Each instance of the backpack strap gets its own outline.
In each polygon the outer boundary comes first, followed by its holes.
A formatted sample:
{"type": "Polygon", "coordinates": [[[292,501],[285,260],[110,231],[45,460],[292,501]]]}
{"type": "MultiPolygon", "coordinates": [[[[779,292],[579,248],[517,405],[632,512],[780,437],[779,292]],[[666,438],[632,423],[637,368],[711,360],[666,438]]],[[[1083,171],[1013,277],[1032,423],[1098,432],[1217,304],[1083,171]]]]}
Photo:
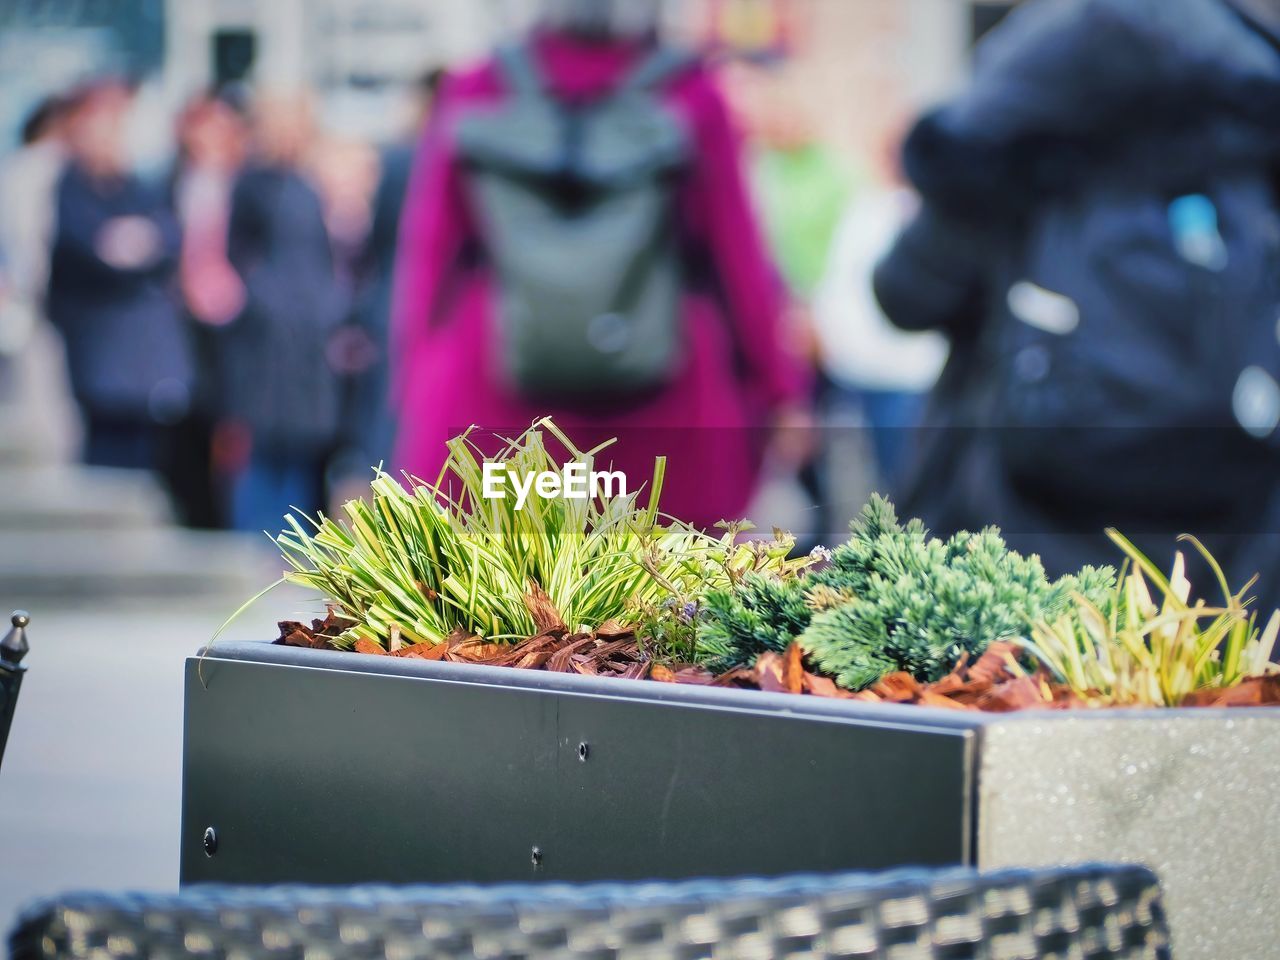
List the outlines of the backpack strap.
{"type": "Polygon", "coordinates": [[[545,98],[547,94],[546,84],[539,67],[526,44],[504,44],[498,49],[496,59],[501,74],[513,93],[520,97],[545,98]]]}
{"type": "Polygon", "coordinates": [[[661,45],[648,56],[644,58],[624,80],[619,87],[618,93],[654,92],[669,80],[690,67],[698,60],[692,52],[676,46],[661,45]]]}

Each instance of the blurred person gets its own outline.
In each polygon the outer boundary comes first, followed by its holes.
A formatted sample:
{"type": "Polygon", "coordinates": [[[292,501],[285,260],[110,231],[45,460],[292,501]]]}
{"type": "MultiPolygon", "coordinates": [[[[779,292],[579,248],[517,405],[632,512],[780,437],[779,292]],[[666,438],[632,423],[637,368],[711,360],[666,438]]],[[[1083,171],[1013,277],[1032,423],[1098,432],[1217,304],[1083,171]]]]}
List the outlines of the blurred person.
{"type": "Polygon", "coordinates": [[[755,79],[742,93],[751,100],[742,108],[747,117],[752,141],[752,181],[758,196],[762,220],[792,297],[808,309],[825,274],[841,217],[858,184],[853,171],[820,136],[806,100],[792,88],[781,66],[753,68],[755,79]]]}
{"type": "Polygon", "coordinates": [[[326,136],[317,143],[306,171],[321,200],[327,229],[335,252],[335,268],[340,282],[346,289],[352,289],[360,284],[363,257],[372,224],[373,202],[379,179],[379,157],[374,147],[360,141],[326,136]]]}
{"type": "Polygon", "coordinates": [[[67,115],[68,165],[59,183],[48,292],[48,313],[64,338],[72,391],[85,423],[84,460],[91,465],[170,471],[170,432],[189,413],[193,365],[178,309],[175,284],[180,242],[179,228],[161,192],[145,185],[127,169],[123,131],[133,92],[123,81],[103,81],[78,94],[67,115]]]}
{"type": "Polygon", "coordinates": [[[180,282],[189,338],[198,364],[191,411],[175,440],[178,447],[174,483],[185,522],[192,527],[218,529],[227,524],[225,495],[228,480],[213,457],[215,429],[225,411],[221,376],[220,331],[242,314],[246,301],[245,287],[229,260],[227,248],[232,192],[247,151],[247,132],[238,101],[228,92],[200,93],[187,104],[177,120],[178,157],[171,177],[172,201],[183,231],[180,282]]]}
{"type": "MultiPolygon", "coordinates": [[[[370,145],[359,141],[328,137],[315,149],[310,169],[323,206],[333,254],[335,276],[346,309],[340,325],[331,333],[328,344],[328,363],[338,378],[340,394],[339,424],[326,474],[329,503],[335,507],[368,489],[372,466],[388,459],[385,455],[370,460],[365,451],[373,448],[373,437],[379,426],[376,409],[367,413],[362,404],[366,399],[372,372],[385,357],[385,338],[365,325],[364,304],[375,278],[370,243],[380,171],[379,153],[370,145]]],[[[384,379],[380,399],[386,399],[384,379]]]]}
{"type": "MultiPolygon", "coordinates": [[[[752,186],[759,203],[767,238],[787,286],[790,305],[788,325],[820,375],[823,371],[814,326],[815,298],[827,269],[841,215],[855,189],[855,178],[851,170],[821,138],[806,98],[795,86],[784,62],[740,60],[727,66],[729,101],[743,121],[750,137],[752,186]]],[[[838,517],[834,486],[845,485],[848,477],[830,478],[827,449],[816,449],[797,475],[790,469],[774,469],[763,505],[774,524],[788,512],[805,524],[801,545],[813,546],[841,530],[849,516],[838,517]],[[789,489],[792,510],[783,511],[789,489]]],[[[824,375],[814,377],[814,404],[825,413],[833,402],[833,386],[824,375]]]]}
{"type": "MultiPolygon", "coordinates": [[[[0,175],[0,253],[4,258],[3,278],[4,296],[0,303],[0,367],[6,367],[25,350],[44,318],[58,182],[63,172],[66,154],[65,135],[67,104],[63,96],[50,96],[38,103],[22,124],[20,148],[4,160],[0,175]]],[[[0,370],[0,379],[14,381],[0,370]]]]}
{"type": "MultiPolygon", "coordinates": [[[[895,495],[908,465],[917,429],[924,420],[927,397],[937,380],[947,356],[946,339],[938,332],[908,333],[893,326],[876,301],[873,290],[873,272],[884,252],[919,209],[918,197],[905,182],[895,155],[874,177],[858,189],[842,212],[827,270],[815,294],[814,319],[822,367],[833,388],[830,404],[834,419],[863,423],[868,430],[877,468],[876,485],[885,492],[895,495]]],[[[890,138],[894,146],[883,153],[896,153],[902,135],[890,138]]]]}
{"type": "Polygon", "coordinates": [[[876,273],[876,292],[887,314],[904,329],[939,329],[950,336],[954,351],[935,394],[928,436],[905,509],[943,532],[995,522],[1017,548],[1039,553],[1054,574],[1115,557],[1100,531],[1117,526],[1157,559],[1172,551],[1175,532],[1195,532],[1219,555],[1236,587],[1260,572],[1264,611],[1277,602],[1280,553],[1276,548],[1280,351],[1277,343],[1280,138],[1280,4],[1272,0],[1034,0],[1014,12],[985,42],[973,83],[959,98],[922,118],[905,145],[905,166],[925,205],[876,273]]]}
{"type": "Polygon", "coordinates": [[[370,466],[390,463],[395,426],[388,399],[390,384],[389,334],[391,326],[393,281],[402,214],[418,142],[422,139],[444,76],[444,70],[434,69],[423,75],[411,90],[412,101],[403,137],[383,150],[379,159],[379,175],[363,259],[367,275],[357,308],[356,322],[363,334],[363,341],[354,341],[353,359],[362,357],[364,363],[353,370],[344,430],[343,473],[347,486],[367,485],[370,466]]]}
{"type": "Polygon", "coordinates": [[[324,474],[339,424],[340,388],[328,358],[330,338],[346,316],[347,304],[335,273],[334,256],[321,198],[305,172],[315,135],[309,101],[302,97],[273,94],[259,97],[252,110],[256,152],[237,181],[232,196],[227,252],[246,289],[244,310],[221,331],[226,416],[216,440],[220,456],[235,470],[230,499],[232,526],[242,530],[277,530],[291,506],[313,514],[324,507],[324,474]]]}
{"type": "Polygon", "coordinates": [[[395,464],[429,480],[436,477],[448,438],[470,425],[511,434],[549,413],[585,448],[618,436],[622,441],[603,456],[638,489],[649,479],[656,455],[669,456],[662,509],[703,527],[742,513],[755,490],[769,427],[808,425],[804,368],[784,341],[784,293],[748,201],[738,143],[722,97],[703,66],[660,45],[657,34],[658,3],[647,0],[547,0],[532,35],[476,70],[448,79],[420,151],[404,213],[396,281],[393,385],[400,425],[395,464]]]}

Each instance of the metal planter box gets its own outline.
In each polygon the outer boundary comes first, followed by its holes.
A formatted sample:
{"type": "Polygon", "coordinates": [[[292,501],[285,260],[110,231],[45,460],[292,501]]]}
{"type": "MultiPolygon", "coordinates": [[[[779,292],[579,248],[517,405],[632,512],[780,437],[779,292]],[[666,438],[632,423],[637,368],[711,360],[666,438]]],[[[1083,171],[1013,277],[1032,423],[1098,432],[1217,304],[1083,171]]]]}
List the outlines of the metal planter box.
{"type": "Polygon", "coordinates": [[[647,879],[965,864],[986,868],[1104,860],[1143,861],[1161,875],[1180,960],[1271,957],[1280,938],[1280,710],[978,714],[310,651],[260,644],[226,644],[187,664],[181,882],[314,883],[647,879]]]}

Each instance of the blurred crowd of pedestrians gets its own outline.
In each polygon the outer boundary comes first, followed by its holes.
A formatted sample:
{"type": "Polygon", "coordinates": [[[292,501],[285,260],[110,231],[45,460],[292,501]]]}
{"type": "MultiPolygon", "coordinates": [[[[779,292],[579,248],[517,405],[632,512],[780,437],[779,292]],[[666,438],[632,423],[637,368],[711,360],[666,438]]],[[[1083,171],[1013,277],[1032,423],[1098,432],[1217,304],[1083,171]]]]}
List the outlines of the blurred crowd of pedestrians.
{"type": "MultiPolygon", "coordinates": [[[[657,0],[546,0],[534,31],[478,66],[423,78],[418,115],[404,142],[380,151],[320,134],[307,98],[219,89],[190,101],[177,120],[178,155],[164,184],[144,183],[127,168],[122,139],[130,87],[102,80],[41,104],[3,174],[6,297],[61,330],[89,463],[159,470],[192,525],[275,530],[289,505],[313,512],[361,483],[379,462],[434,480],[450,438],[473,424],[509,436],[550,414],[585,446],[621,436],[615,466],[644,479],[656,455],[669,457],[663,507],[700,526],[746,512],[764,477],[795,477],[814,511],[796,526],[823,537],[848,519],[820,515],[846,477],[829,465],[829,425],[857,425],[878,482],[940,532],[997,523],[1056,572],[1110,557],[1100,538],[1105,525],[1126,527],[1158,553],[1184,528],[1206,536],[1236,578],[1278,579],[1276,458],[1280,453],[1280,217],[1280,0],[1029,0],[980,48],[973,83],[895,138],[856,168],[822,141],[816,116],[769,62],[712,63],[662,44],[657,0]]],[[[0,326],[0,354],[22,334],[11,318],[0,326]]]]}
{"type": "MultiPolygon", "coordinates": [[[[216,90],[190,99],[175,120],[176,157],[164,178],[142,178],[131,169],[126,134],[135,89],[123,79],[106,76],[49,98],[32,110],[19,147],[2,165],[0,356],[13,358],[45,319],[61,334],[71,391],[83,425],[83,461],[90,465],[155,471],[167,482],[183,522],[201,528],[276,529],[290,506],[315,513],[358,462],[360,478],[388,457],[392,433],[385,405],[391,260],[406,164],[401,146],[389,148],[380,187],[378,156],[368,146],[325,138],[316,130],[308,97],[265,93],[251,98],[238,88],[216,90]]],[[[423,110],[439,78],[423,79],[423,110]]]]}

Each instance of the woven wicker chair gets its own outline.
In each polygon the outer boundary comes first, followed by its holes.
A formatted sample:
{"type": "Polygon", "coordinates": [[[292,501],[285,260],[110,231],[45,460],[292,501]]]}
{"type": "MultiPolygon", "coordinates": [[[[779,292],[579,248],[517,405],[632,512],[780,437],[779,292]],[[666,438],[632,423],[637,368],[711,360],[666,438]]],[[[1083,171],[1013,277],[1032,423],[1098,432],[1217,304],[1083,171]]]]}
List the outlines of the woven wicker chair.
{"type": "Polygon", "coordinates": [[[1080,867],[1046,871],[1018,871],[981,875],[970,870],[627,885],[367,888],[194,888],[175,896],[69,896],[36,906],[25,914],[10,940],[14,960],[69,958],[217,957],[376,958],[554,958],[558,960],[655,960],[659,958],[954,960],[1168,960],[1168,938],[1157,880],[1139,867],[1080,867]]]}
{"type": "Polygon", "coordinates": [[[0,763],[2,763],[6,745],[25,669],[21,663],[29,649],[25,631],[30,619],[29,615],[22,611],[16,611],[11,618],[12,629],[0,641],[0,763]]]}

